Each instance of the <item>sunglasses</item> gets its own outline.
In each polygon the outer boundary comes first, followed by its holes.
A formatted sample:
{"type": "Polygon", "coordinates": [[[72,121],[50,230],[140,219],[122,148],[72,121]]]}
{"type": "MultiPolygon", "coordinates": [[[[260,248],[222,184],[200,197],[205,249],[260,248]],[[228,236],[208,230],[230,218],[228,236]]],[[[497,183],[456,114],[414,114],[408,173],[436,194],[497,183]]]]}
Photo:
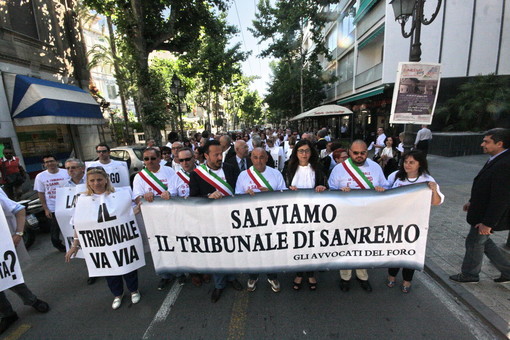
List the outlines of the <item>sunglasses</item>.
{"type": "Polygon", "coordinates": [[[179,162],[187,162],[192,160],[192,157],[188,157],[190,158],[183,158],[179,159],[179,162]]]}
{"type": "Polygon", "coordinates": [[[106,150],[96,150],[96,153],[107,153],[110,151],[106,150]]]}
{"type": "Polygon", "coordinates": [[[367,153],[367,151],[360,151],[362,152],[354,151],[350,151],[355,155],[366,155],[367,153]]]}
{"type": "Polygon", "coordinates": [[[100,166],[95,166],[97,167],[91,167],[87,168],[87,173],[93,170],[97,170],[100,171],[105,172],[104,168],[100,166]]]}
{"type": "Polygon", "coordinates": [[[144,157],[143,160],[146,161],[150,161],[148,160],[153,161],[157,159],[158,158],[154,157],[144,157]]]}

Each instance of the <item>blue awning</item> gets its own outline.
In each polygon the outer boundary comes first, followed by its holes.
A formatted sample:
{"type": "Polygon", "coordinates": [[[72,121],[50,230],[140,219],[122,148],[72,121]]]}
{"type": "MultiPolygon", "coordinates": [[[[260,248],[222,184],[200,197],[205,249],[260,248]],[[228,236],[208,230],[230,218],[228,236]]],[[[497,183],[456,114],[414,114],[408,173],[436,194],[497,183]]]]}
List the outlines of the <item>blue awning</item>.
{"type": "Polygon", "coordinates": [[[26,126],[56,124],[89,125],[104,124],[105,120],[101,112],[99,104],[93,98],[90,93],[76,86],[59,83],[26,76],[4,73],[3,78],[10,106],[11,116],[16,126],[26,126]]]}

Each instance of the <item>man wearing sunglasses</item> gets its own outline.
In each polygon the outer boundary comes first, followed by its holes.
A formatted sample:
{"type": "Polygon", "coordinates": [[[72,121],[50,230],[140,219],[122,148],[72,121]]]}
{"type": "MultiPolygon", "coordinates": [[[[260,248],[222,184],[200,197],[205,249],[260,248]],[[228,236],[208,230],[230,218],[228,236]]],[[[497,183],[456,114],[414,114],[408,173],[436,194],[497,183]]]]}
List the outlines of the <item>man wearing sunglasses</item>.
{"type": "MultiPolygon", "coordinates": [[[[133,198],[137,204],[142,198],[149,203],[153,202],[155,197],[160,197],[165,200],[169,200],[171,196],[175,196],[177,190],[174,186],[176,174],[172,168],[167,166],[161,166],[161,157],[160,150],[153,148],[146,148],[143,153],[143,159],[145,168],[136,175],[133,182],[133,198]]],[[[163,290],[169,282],[173,279],[174,275],[179,277],[179,283],[184,284],[185,280],[185,276],[181,274],[170,273],[160,275],[161,278],[157,287],[158,290],[163,290]]]]}
{"type": "Polygon", "coordinates": [[[169,189],[173,191],[170,192],[171,196],[185,197],[189,196],[189,186],[190,174],[195,170],[196,166],[193,149],[185,147],[180,150],[178,154],[178,158],[181,168],[176,174],[173,178],[169,189]]]}
{"type": "Polygon", "coordinates": [[[129,186],[130,181],[129,178],[129,172],[128,167],[126,162],[114,160],[110,158],[110,148],[106,143],[101,143],[96,146],[96,152],[98,156],[98,160],[91,162],[86,162],[86,168],[99,166],[103,168],[108,175],[109,175],[112,186],[116,187],[120,187],[129,186]]]}
{"type": "Polygon", "coordinates": [[[56,189],[65,185],[69,178],[67,171],[58,167],[58,163],[56,159],[53,155],[47,155],[42,157],[43,166],[48,170],[40,172],[36,177],[34,183],[34,190],[38,192],[38,196],[47,217],[50,223],[50,231],[51,241],[54,247],[60,251],[65,253],[66,249],[60,238],[60,228],[54,215],[55,209],[56,193],[56,189]]]}
{"type": "MultiPolygon", "coordinates": [[[[354,140],[349,149],[349,159],[335,166],[332,171],[328,183],[331,190],[340,190],[348,192],[352,189],[372,189],[378,192],[382,192],[389,186],[387,181],[379,164],[367,158],[368,154],[367,146],[365,142],[361,140],[354,140]]],[[[356,269],[356,275],[361,287],[367,292],[371,292],[372,288],[368,280],[368,274],[366,269],[356,269]]],[[[340,270],[340,287],[342,291],[347,292],[350,288],[350,281],[352,274],[352,269],[340,270]]]]}

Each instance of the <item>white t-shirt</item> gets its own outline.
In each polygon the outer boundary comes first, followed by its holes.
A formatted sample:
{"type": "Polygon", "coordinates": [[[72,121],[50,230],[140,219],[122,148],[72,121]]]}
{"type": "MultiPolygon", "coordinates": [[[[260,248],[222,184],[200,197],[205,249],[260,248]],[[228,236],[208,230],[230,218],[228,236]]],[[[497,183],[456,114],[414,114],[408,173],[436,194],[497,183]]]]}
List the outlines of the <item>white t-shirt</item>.
{"type": "Polygon", "coordinates": [[[433,177],[427,174],[423,174],[416,179],[416,178],[409,178],[404,180],[396,179],[397,170],[389,175],[388,178],[388,182],[391,188],[395,188],[403,186],[426,182],[435,182],[437,185],[437,192],[441,199],[440,204],[442,204],[444,200],[444,196],[441,192],[439,186],[433,177]]]}
{"type": "Polygon", "coordinates": [[[170,181],[169,190],[171,196],[188,197],[189,195],[189,184],[188,184],[182,180],[180,176],[176,174],[170,181]]]}
{"type": "MultiPolygon", "coordinates": [[[[160,195],[144,180],[143,180],[139,173],[134,177],[133,186],[133,200],[140,196],[142,196],[146,193],[152,192],[156,196],[160,195]]],[[[170,186],[174,176],[177,176],[175,172],[172,168],[166,166],[162,166],[157,172],[153,172],[152,174],[159,179],[162,183],[168,187],[168,191],[171,193],[172,189],[170,186]]]]}
{"type": "MultiPolygon", "coordinates": [[[[341,162],[335,166],[332,171],[328,181],[329,186],[331,190],[338,190],[345,187],[349,187],[352,189],[362,189],[345,169],[341,162]]],[[[387,189],[390,187],[379,164],[367,158],[363,166],[357,166],[364,174],[367,179],[371,181],[374,186],[380,186],[387,189]]]]}
{"type": "MultiPolygon", "coordinates": [[[[386,135],[384,133],[380,135],[379,135],[376,140],[375,144],[378,145],[384,145],[384,140],[386,139],[386,135]]],[[[375,148],[375,154],[379,154],[382,148],[377,146],[375,148]]]]}
{"type": "Polygon", "coordinates": [[[66,184],[70,177],[68,174],[67,170],[59,168],[57,173],[53,174],[46,170],[38,174],[35,179],[34,184],[34,190],[45,194],[46,204],[48,208],[51,212],[55,212],[56,189],[62,187],[66,184]]]}
{"type": "Polygon", "coordinates": [[[110,177],[110,181],[113,187],[119,187],[130,186],[129,171],[126,162],[110,159],[110,162],[107,164],[103,164],[99,161],[86,162],[85,164],[87,169],[91,167],[98,167],[98,166],[102,167],[109,176],[110,177]]]}
{"type": "MultiPolygon", "coordinates": [[[[265,171],[261,173],[264,177],[269,183],[274,191],[287,190],[284,179],[281,173],[277,170],[273,168],[266,166],[265,171]]],[[[247,190],[251,189],[255,192],[260,192],[260,191],[255,183],[249,175],[247,170],[241,172],[237,180],[236,185],[235,194],[245,194],[247,190]]]]}

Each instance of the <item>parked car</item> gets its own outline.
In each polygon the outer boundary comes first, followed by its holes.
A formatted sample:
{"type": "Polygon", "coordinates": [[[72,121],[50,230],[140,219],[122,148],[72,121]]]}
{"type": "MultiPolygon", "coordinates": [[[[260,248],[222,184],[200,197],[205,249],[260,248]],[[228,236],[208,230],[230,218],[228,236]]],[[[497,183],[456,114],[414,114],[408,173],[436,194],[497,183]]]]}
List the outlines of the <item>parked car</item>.
{"type": "Polygon", "coordinates": [[[143,152],[145,149],[145,147],[139,146],[118,146],[120,147],[111,148],[110,153],[110,158],[115,160],[126,161],[129,169],[130,183],[132,184],[135,175],[144,168],[143,159],[143,152]]]}

